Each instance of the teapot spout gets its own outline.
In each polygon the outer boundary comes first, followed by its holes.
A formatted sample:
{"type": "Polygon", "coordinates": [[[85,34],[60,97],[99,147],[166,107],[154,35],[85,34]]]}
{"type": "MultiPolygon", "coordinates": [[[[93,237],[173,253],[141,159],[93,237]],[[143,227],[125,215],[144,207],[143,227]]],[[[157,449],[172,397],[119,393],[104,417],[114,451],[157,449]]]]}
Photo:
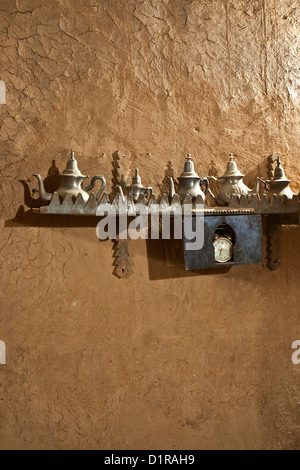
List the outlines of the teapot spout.
{"type": "Polygon", "coordinates": [[[257,177],[255,185],[255,188],[254,189],[249,191],[249,195],[251,196],[254,195],[259,196],[260,190],[260,182],[264,182],[263,181],[261,178],[257,177]]]}
{"type": "Polygon", "coordinates": [[[173,198],[175,194],[175,189],[174,182],[172,177],[170,177],[168,178],[170,183],[169,196],[170,199],[174,199],[173,198]]]}
{"type": "Polygon", "coordinates": [[[125,203],[126,201],[122,187],[119,185],[117,185],[117,190],[118,188],[119,193],[122,203],[125,203]]]}
{"type": "Polygon", "coordinates": [[[39,174],[33,174],[33,175],[38,181],[39,185],[39,189],[40,199],[44,202],[49,202],[52,198],[53,195],[50,193],[46,192],[43,180],[39,174]]]}

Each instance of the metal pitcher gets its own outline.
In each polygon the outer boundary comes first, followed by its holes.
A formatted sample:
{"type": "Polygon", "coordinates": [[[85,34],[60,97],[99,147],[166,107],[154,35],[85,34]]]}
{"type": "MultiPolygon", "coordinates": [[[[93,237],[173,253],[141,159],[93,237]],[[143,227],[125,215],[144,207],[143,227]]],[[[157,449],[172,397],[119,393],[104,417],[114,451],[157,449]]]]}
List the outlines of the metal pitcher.
{"type": "MultiPolygon", "coordinates": [[[[58,176],[59,182],[59,186],[57,192],[59,197],[61,201],[65,198],[67,194],[70,194],[74,202],[80,193],[85,203],[89,200],[89,195],[87,192],[93,189],[96,181],[101,179],[102,183],[101,188],[96,197],[98,202],[106,186],[106,181],[104,176],[94,176],[91,181],[90,185],[83,189],[82,186],[83,180],[89,177],[83,175],[78,168],[78,164],[75,158],[74,152],[72,152],[71,157],[68,161],[67,166],[63,173],[58,176]]],[[[43,180],[39,174],[32,175],[37,178],[39,184],[39,188],[40,198],[43,202],[49,202],[54,194],[46,192],[43,180]]]]}
{"type": "MultiPolygon", "coordinates": [[[[127,191],[127,193],[132,195],[134,202],[137,202],[141,194],[145,194],[144,195],[146,199],[149,195],[150,198],[153,193],[153,191],[152,187],[145,188],[142,184],[141,179],[139,172],[139,168],[135,170],[135,175],[132,180],[132,184],[130,186],[126,187],[127,191]]],[[[118,186],[118,189],[123,200],[124,200],[124,194],[121,186],[118,186]]]]}
{"type": "Polygon", "coordinates": [[[257,177],[255,189],[250,189],[245,185],[243,181],[244,175],[238,170],[237,165],[234,159],[235,158],[233,154],[230,154],[230,160],[227,166],[227,169],[225,173],[222,177],[216,178],[212,176],[207,177],[221,184],[221,185],[216,197],[214,196],[214,198],[220,206],[227,206],[233,196],[241,197],[242,196],[251,196],[254,194],[259,195],[260,183],[261,179],[257,177]]]}
{"type": "MultiPolygon", "coordinates": [[[[203,178],[199,177],[194,168],[194,164],[192,160],[191,154],[188,154],[186,158],[186,162],[184,167],[184,171],[178,179],[179,183],[177,193],[183,201],[186,195],[190,195],[192,199],[198,197],[196,196],[201,196],[205,202],[205,196],[210,192],[209,187],[209,182],[207,178],[203,178]],[[204,182],[206,185],[205,194],[203,191],[203,186],[204,182]]],[[[169,196],[171,200],[175,194],[175,188],[173,178],[169,177],[170,185],[169,196]]]]}
{"type": "Polygon", "coordinates": [[[275,170],[273,179],[264,181],[262,178],[261,180],[265,185],[266,191],[272,194],[276,194],[279,198],[285,196],[289,199],[293,199],[295,194],[291,191],[290,185],[291,181],[286,178],[284,170],[281,164],[280,156],[278,156],[276,160],[277,162],[277,166],[275,170]]]}

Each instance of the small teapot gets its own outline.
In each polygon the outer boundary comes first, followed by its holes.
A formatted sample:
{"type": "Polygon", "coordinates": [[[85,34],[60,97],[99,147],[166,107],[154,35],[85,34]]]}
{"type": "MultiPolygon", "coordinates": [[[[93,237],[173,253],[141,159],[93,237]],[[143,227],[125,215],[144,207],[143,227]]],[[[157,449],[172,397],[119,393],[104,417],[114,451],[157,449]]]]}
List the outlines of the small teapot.
{"type": "Polygon", "coordinates": [[[214,180],[221,184],[217,197],[213,196],[214,198],[220,206],[227,206],[231,199],[233,195],[238,197],[245,196],[259,195],[260,183],[261,180],[257,177],[255,189],[251,190],[245,185],[243,181],[244,176],[238,169],[233,154],[230,154],[230,160],[227,166],[227,169],[225,173],[222,177],[216,178],[212,176],[207,177],[214,180]]]}
{"type": "MultiPolygon", "coordinates": [[[[96,181],[98,179],[102,181],[102,186],[96,197],[97,201],[99,201],[100,197],[104,190],[106,186],[106,181],[104,176],[97,176],[93,177],[89,186],[84,189],[83,190],[81,186],[84,179],[88,178],[88,176],[83,176],[78,168],[77,160],[75,159],[74,152],[72,152],[66,168],[63,173],[58,176],[59,180],[59,186],[57,193],[61,201],[65,198],[67,194],[70,194],[74,202],[80,193],[85,203],[89,200],[89,194],[86,192],[93,189],[96,181]]],[[[43,180],[39,174],[32,175],[37,178],[39,184],[39,188],[40,198],[43,202],[49,202],[54,194],[46,192],[43,180]]]]}
{"type": "Polygon", "coordinates": [[[293,199],[294,194],[290,188],[290,183],[291,181],[286,178],[284,170],[281,164],[280,156],[278,156],[276,160],[277,160],[277,166],[275,170],[273,179],[264,181],[262,178],[261,180],[265,185],[266,189],[269,193],[278,195],[280,197],[286,196],[289,199],[293,199]]]}
{"type": "MultiPolygon", "coordinates": [[[[133,198],[134,202],[137,202],[141,194],[145,194],[144,195],[146,199],[150,194],[150,198],[153,193],[153,191],[152,187],[144,188],[142,184],[140,175],[139,174],[139,169],[135,169],[135,176],[133,177],[131,186],[126,187],[128,194],[131,194],[133,198]]],[[[123,190],[121,186],[118,186],[118,189],[123,200],[125,199],[124,196],[123,190]]]]}
{"type": "MultiPolygon", "coordinates": [[[[203,178],[199,177],[194,168],[194,164],[192,160],[191,154],[188,154],[186,158],[186,162],[184,167],[184,171],[178,179],[179,185],[176,193],[180,196],[181,200],[184,200],[185,196],[190,195],[192,199],[200,195],[205,202],[205,197],[209,191],[209,182],[207,178],[203,178]],[[203,185],[204,181],[206,185],[205,195],[203,189],[203,185]]],[[[175,194],[175,188],[173,178],[169,176],[170,187],[169,196],[171,200],[175,194]]]]}

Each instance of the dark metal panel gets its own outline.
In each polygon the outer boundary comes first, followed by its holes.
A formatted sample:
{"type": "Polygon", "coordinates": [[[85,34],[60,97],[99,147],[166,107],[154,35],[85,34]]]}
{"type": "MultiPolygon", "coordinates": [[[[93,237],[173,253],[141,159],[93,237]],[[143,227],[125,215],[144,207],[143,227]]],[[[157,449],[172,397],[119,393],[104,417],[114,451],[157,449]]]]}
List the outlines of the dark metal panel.
{"type": "MultiPolygon", "coordinates": [[[[260,215],[241,215],[237,216],[217,216],[205,217],[204,222],[204,247],[200,250],[187,250],[187,243],[191,241],[186,239],[185,234],[183,239],[184,245],[184,261],[186,270],[196,270],[212,268],[219,268],[222,266],[227,266],[253,264],[259,264],[263,262],[262,233],[262,223],[260,215]],[[213,239],[216,229],[223,224],[227,224],[235,231],[236,239],[234,250],[234,258],[233,262],[221,264],[216,262],[214,254],[213,239]]],[[[195,216],[193,219],[193,231],[196,227],[195,216]]]]}

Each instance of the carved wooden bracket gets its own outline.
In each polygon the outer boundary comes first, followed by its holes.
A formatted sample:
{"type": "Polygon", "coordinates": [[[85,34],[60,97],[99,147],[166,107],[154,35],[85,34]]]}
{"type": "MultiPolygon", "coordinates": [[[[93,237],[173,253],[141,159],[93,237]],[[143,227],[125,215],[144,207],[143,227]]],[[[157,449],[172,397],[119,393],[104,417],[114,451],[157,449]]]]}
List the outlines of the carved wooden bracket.
{"type": "Polygon", "coordinates": [[[114,243],[114,255],[115,259],[114,264],[115,267],[113,273],[115,276],[121,279],[128,278],[132,273],[131,265],[130,260],[130,255],[128,247],[128,240],[116,240],[114,243]]]}
{"type": "Polygon", "coordinates": [[[280,225],[270,217],[267,223],[267,265],[269,269],[273,271],[278,269],[281,264],[281,243],[282,225],[280,225]]]}

